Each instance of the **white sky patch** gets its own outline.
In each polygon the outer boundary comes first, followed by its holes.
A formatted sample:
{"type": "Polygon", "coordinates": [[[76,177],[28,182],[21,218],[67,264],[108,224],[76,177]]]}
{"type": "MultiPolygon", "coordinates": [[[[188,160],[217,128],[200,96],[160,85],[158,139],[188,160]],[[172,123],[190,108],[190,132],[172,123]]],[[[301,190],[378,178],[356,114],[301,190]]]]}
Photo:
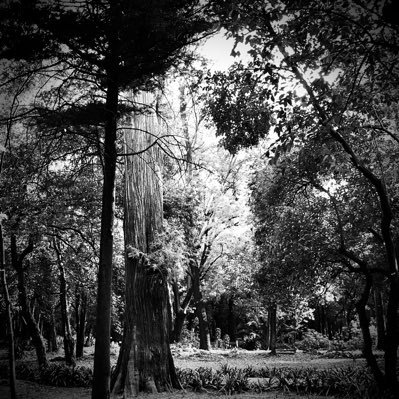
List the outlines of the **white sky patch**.
{"type": "Polygon", "coordinates": [[[242,44],[237,47],[236,51],[239,50],[241,54],[239,57],[232,57],[231,52],[234,46],[234,39],[225,37],[225,31],[221,31],[208,39],[199,47],[198,52],[210,61],[208,67],[213,71],[218,71],[216,70],[224,71],[228,69],[233,63],[242,60],[246,63],[250,58],[246,51],[250,48],[249,47],[243,48],[242,44]]]}

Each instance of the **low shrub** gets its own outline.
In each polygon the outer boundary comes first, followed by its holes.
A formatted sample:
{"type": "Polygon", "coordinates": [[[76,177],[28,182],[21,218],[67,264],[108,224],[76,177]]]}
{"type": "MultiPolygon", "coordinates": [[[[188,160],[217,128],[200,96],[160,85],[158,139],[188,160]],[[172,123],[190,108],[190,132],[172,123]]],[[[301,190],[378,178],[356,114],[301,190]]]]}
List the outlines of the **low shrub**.
{"type": "Polygon", "coordinates": [[[47,385],[65,387],[87,387],[91,386],[92,380],[92,370],[89,368],[81,366],[75,367],[70,367],[63,364],[57,364],[53,363],[44,368],[40,369],[40,380],[37,382],[47,385]]]}
{"type": "Polygon", "coordinates": [[[250,377],[264,378],[263,382],[258,381],[251,389],[259,392],[263,392],[273,390],[281,390],[305,394],[330,395],[335,395],[339,397],[355,399],[374,399],[385,398],[377,389],[373,377],[366,368],[352,367],[321,370],[310,368],[299,369],[293,368],[264,368],[256,370],[250,377]]]}
{"type": "Polygon", "coordinates": [[[308,352],[316,352],[321,349],[329,349],[330,341],[325,336],[314,330],[310,329],[303,333],[303,339],[296,342],[296,347],[301,350],[308,352]]]}
{"type": "Polygon", "coordinates": [[[197,369],[178,369],[178,375],[184,388],[188,388],[198,392],[209,389],[213,389],[228,395],[251,391],[260,393],[271,391],[283,391],[301,394],[334,395],[338,397],[356,399],[377,399],[390,397],[378,392],[372,376],[366,368],[352,367],[321,370],[313,368],[307,368],[299,369],[286,367],[278,368],[262,368],[256,369],[251,366],[241,369],[223,364],[220,369],[215,371],[210,368],[201,367],[197,369]],[[250,378],[257,379],[251,382],[250,378]]]}
{"type": "MultiPolygon", "coordinates": [[[[81,366],[75,367],[71,367],[64,364],[50,363],[45,367],[39,369],[35,364],[17,363],[16,368],[16,378],[22,380],[34,382],[45,385],[64,387],[87,387],[91,386],[93,376],[91,368],[81,366]]],[[[0,377],[5,379],[9,378],[8,364],[2,364],[0,367],[0,377]]]]}
{"type": "Polygon", "coordinates": [[[34,382],[39,380],[40,379],[39,370],[36,365],[30,364],[21,363],[17,363],[16,368],[16,378],[19,379],[30,381],[34,382]]]}
{"type": "Polygon", "coordinates": [[[209,389],[213,389],[230,395],[234,393],[239,393],[249,390],[249,384],[246,372],[242,369],[225,365],[223,365],[220,370],[215,371],[210,368],[201,367],[194,370],[190,369],[177,369],[177,373],[181,383],[184,388],[189,388],[197,392],[209,389]]]}
{"type": "Polygon", "coordinates": [[[225,367],[221,371],[223,378],[223,382],[222,387],[218,390],[228,395],[235,393],[241,393],[249,390],[249,383],[248,376],[245,370],[234,367],[225,367]]]}

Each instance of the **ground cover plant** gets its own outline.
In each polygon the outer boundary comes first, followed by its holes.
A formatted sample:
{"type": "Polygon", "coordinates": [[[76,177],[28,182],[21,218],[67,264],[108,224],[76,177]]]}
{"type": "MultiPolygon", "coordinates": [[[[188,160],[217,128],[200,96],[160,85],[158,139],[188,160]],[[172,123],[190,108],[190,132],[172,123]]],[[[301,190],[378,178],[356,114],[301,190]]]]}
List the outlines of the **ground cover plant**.
{"type": "MultiPolygon", "coordinates": [[[[238,398],[242,395],[285,395],[300,395],[297,397],[306,397],[367,398],[374,399],[386,397],[377,389],[363,358],[354,356],[350,357],[326,358],[325,354],[320,354],[300,352],[293,355],[282,354],[275,357],[266,351],[228,350],[213,350],[209,352],[191,348],[189,355],[181,351],[174,353],[178,376],[183,387],[188,394],[199,395],[233,395],[238,398]]],[[[64,394],[68,394],[70,388],[82,388],[78,397],[84,397],[84,389],[90,387],[92,380],[93,347],[85,349],[85,356],[78,361],[76,367],[66,366],[61,352],[54,354],[47,367],[40,369],[28,354],[17,364],[16,371],[18,380],[28,381],[39,384],[45,390],[46,385],[51,393],[51,387],[65,388],[64,394]]],[[[0,378],[4,383],[8,374],[7,364],[3,361],[0,368],[0,378]]],[[[117,346],[113,346],[112,364],[115,364],[117,356],[117,346]]],[[[34,393],[31,398],[37,398],[34,393]]]]}

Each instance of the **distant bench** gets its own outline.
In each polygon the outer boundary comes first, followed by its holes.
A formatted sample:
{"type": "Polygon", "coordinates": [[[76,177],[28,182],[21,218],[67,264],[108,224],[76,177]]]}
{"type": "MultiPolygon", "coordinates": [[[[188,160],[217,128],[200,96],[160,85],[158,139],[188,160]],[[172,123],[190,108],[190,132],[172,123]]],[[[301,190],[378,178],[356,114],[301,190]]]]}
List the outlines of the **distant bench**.
{"type": "Polygon", "coordinates": [[[276,351],[277,354],[287,354],[291,355],[295,354],[297,350],[295,349],[297,348],[277,348],[276,351]]]}

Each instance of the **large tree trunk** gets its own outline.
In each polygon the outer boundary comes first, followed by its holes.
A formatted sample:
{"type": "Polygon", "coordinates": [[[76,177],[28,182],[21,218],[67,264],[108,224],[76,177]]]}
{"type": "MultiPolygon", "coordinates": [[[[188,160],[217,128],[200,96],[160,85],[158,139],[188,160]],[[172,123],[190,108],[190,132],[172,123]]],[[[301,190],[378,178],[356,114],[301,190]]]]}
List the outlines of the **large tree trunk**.
{"type": "MultiPolygon", "coordinates": [[[[163,213],[161,177],[161,156],[159,148],[153,144],[158,131],[156,115],[136,115],[132,121],[132,129],[126,130],[125,137],[125,153],[140,153],[125,158],[125,222],[126,272],[126,312],[122,344],[115,372],[112,379],[112,397],[132,398],[140,391],[160,392],[180,387],[169,346],[170,303],[167,282],[167,270],[151,255],[156,234],[161,230],[163,213]]],[[[140,96],[139,102],[150,105],[150,95],[144,94],[140,96]]]]}
{"type": "MultiPolygon", "coordinates": [[[[109,61],[108,82],[105,114],[105,133],[103,157],[103,178],[100,247],[98,278],[97,301],[95,335],[95,348],[93,376],[92,399],[108,399],[110,394],[110,378],[111,374],[110,355],[110,337],[111,323],[112,289],[113,233],[114,216],[116,163],[117,157],[116,140],[117,134],[118,88],[117,70],[119,61],[117,54],[111,54],[109,61]]],[[[113,47],[117,48],[114,42],[113,47]]]]}
{"type": "Polygon", "coordinates": [[[11,305],[6,277],[5,264],[5,253],[3,233],[2,222],[3,215],[0,213],[0,271],[5,303],[7,318],[7,332],[9,343],[9,371],[10,393],[11,399],[16,399],[16,381],[15,358],[15,345],[14,338],[13,321],[12,314],[11,305]]]}
{"type": "Polygon", "coordinates": [[[31,311],[29,306],[25,280],[25,273],[23,265],[23,261],[26,256],[33,251],[33,244],[31,241],[21,254],[17,253],[16,239],[15,235],[11,235],[11,258],[13,267],[17,272],[19,296],[19,301],[28,330],[31,337],[33,346],[35,347],[38,363],[40,367],[44,367],[47,365],[46,350],[43,338],[40,332],[39,327],[31,311]]]}

